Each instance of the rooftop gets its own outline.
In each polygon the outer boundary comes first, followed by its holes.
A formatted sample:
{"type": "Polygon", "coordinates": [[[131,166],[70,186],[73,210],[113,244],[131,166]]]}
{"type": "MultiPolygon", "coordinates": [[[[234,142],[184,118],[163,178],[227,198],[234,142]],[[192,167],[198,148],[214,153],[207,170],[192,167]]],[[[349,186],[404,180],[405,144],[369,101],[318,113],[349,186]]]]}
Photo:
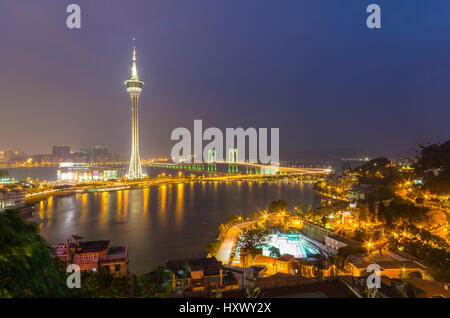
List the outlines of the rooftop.
{"type": "Polygon", "coordinates": [[[221,263],[214,257],[209,258],[202,258],[182,260],[178,260],[172,261],[168,260],[166,263],[166,268],[173,271],[175,273],[186,271],[192,271],[203,270],[204,276],[215,276],[220,274],[220,269],[222,268],[221,263]]]}
{"type": "Polygon", "coordinates": [[[371,264],[376,264],[380,266],[382,270],[397,269],[416,269],[423,270],[425,267],[413,261],[408,260],[402,261],[401,260],[389,259],[385,257],[377,259],[377,257],[370,257],[360,254],[356,255],[352,255],[348,257],[350,263],[356,267],[361,269],[362,268],[366,268],[371,264]]]}
{"type": "Polygon", "coordinates": [[[79,244],[76,250],[76,252],[81,253],[88,253],[101,252],[107,250],[110,244],[110,240],[107,240],[103,241],[95,241],[79,242],[79,244]]]}
{"type": "Polygon", "coordinates": [[[292,259],[294,259],[294,256],[290,254],[284,254],[282,255],[277,259],[284,262],[287,262],[291,260],[292,259]]]}
{"type": "Polygon", "coordinates": [[[416,278],[410,278],[406,280],[406,281],[413,286],[418,289],[421,290],[426,293],[427,297],[441,297],[450,298],[450,291],[447,284],[442,283],[416,278]]]}
{"type": "MultiPolygon", "coordinates": [[[[71,248],[76,248],[76,253],[93,253],[105,251],[110,247],[110,241],[94,241],[80,242],[82,241],[75,243],[71,242],[70,245],[71,248]]],[[[50,246],[54,249],[54,254],[60,256],[67,255],[67,243],[59,243],[57,244],[53,244],[50,246]]],[[[123,248],[122,246],[117,248],[123,248]]]]}
{"type": "Polygon", "coordinates": [[[253,261],[254,264],[260,264],[275,263],[276,259],[277,259],[276,257],[260,255],[261,254],[257,255],[256,255],[253,261]]]}
{"type": "MultiPolygon", "coordinates": [[[[301,283],[297,286],[292,286],[268,288],[262,287],[261,288],[262,293],[261,298],[276,298],[280,297],[287,298],[324,298],[322,297],[331,298],[346,298],[353,295],[351,291],[342,283],[338,281],[324,282],[303,278],[303,283],[301,283]]],[[[223,292],[222,297],[227,298],[242,298],[246,297],[246,292],[243,290],[234,290],[232,291],[227,291],[223,292]]],[[[272,280],[289,280],[302,281],[302,279],[297,276],[290,277],[279,277],[272,280]]]]}
{"type": "Polygon", "coordinates": [[[105,259],[111,260],[114,259],[119,259],[126,258],[128,249],[128,246],[126,245],[124,246],[120,246],[110,247],[107,253],[104,258],[105,259]]]}
{"type": "Polygon", "coordinates": [[[339,235],[333,234],[327,234],[326,236],[332,239],[339,241],[348,245],[360,245],[361,243],[355,241],[344,237],[339,235]]]}
{"type": "Polygon", "coordinates": [[[397,269],[401,268],[412,269],[419,269],[423,270],[423,267],[419,265],[412,261],[379,261],[375,263],[378,264],[381,268],[386,269],[397,269]]]}
{"type": "Polygon", "coordinates": [[[370,265],[374,263],[374,262],[366,258],[368,257],[364,255],[360,255],[356,254],[358,255],[351,255],[348,257],[349,263],[356,267],[357,268],[361,269],[365,269],[370,265]]]}

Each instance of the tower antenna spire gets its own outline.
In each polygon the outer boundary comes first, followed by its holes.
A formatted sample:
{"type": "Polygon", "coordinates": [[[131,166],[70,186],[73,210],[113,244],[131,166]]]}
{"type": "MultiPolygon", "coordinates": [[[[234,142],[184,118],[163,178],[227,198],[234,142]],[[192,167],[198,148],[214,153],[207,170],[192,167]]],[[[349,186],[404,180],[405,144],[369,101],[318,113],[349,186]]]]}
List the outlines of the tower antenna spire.
{"type": "Polygon", "coordinates": [[[139,79],[136,62],[136,52],[135,43],[135,39],[133,36],[133,50],[132,61],[131,78],[129,79],[139,80],[139,79]]]}

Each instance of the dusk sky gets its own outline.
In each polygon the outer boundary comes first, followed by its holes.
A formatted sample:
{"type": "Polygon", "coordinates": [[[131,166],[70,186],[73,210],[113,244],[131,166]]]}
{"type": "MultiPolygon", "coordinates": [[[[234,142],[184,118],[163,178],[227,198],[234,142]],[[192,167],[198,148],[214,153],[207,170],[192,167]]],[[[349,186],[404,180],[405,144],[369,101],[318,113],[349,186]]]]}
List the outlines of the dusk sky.
{"type": "Polygon", "coordinates": [[[169,156],[173,143],[170,139],[171,131],[178,126],[193,129],[193,119],[202,119],[205,127],[280,127],[280,159],[302,159],[303,154],[330,150],[353,149],[395,155],[410,152],[420,141],[440,142],[450,138],[450,0],[424,0],[409,1],[307,0],[282,1],[246,0],[156,0],[70,0],[0,0],[0,150],[20,150],[31,154],[50,153],[52,145],[69,145],[76,149],[101,145],[127,159],[130,151],[130,102],[123,82],[130,76],[132,38],[136,37],[138,68],[145,85],[140,101],[141,157],[169,156]],[[71,3],[80,4],[82,12],[82,29],[72,31],[66,27],[66,6],[71,3]],[[374,31],[366,27],[366,6],[371,3],[380,4],[382,12],[382,28],[374,31]]]}

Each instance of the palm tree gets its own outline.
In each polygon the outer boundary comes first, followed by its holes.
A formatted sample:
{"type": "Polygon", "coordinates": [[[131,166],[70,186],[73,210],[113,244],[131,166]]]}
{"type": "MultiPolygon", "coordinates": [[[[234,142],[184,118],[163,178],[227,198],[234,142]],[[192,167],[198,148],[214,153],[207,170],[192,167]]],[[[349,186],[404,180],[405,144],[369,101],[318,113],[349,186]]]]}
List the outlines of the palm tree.
{"type": "Polygon", "coordinates": [[[322,254],[315,255],[315,259],[314,264],[315,273],[319,278],[323,278],[323,272],[326,267],[325,261],[326,263],[326,256],[321,253],[322,254]]]}
{"type": "Polygon", "coordinates": [[[304,276],[303,275],[305,274],[303,270],[304,268],[307,264],[307,263],[306,259],[302,258],[303,259],[300,259],[299,265],[299,269],[300,275],[304,276]]]}
{"type": "Polygon", "coordinates": [[[341,259],[337,256],[330,255],[327,260],[330,265],[331,265],[332,269],[332,276],[337,276],[340,260],[341,259]]]}
{"type": "Polygon", "coordinates": [[[246,289],[247,298],[259,298],[263,296],[260,288],[256,286],[256,281],[252,273],[250,277],[250,282],[247,288],[246,289]]]}
{"type": "Polygon", "coordinates": [[[347,267],[349,263],[349,259],[348,256],[336,255],[337,256],[330,255],[328,258],[328,263],[329,261],[330,265],[334,265],[337,273],[340,270],[344,272],[346,271],[346,267],[347,267]]]}
{"type": "Polygon", "coordinates": [[[373,288],[371,289],[367,287],[364,288],[364,293],[367,299],[368,298],[376,298],[378,297],[377,294],[378,289],[377,288],[373,288]]]}

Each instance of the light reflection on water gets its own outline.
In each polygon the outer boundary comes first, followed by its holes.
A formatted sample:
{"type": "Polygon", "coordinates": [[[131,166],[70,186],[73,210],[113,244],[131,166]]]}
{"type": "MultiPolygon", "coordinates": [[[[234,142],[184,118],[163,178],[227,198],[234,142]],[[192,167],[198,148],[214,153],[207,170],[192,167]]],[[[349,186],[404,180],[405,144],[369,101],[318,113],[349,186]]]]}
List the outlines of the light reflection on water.
{"type": "Polygon", "coordinates": [[[129,244],[130,271],[137,274],[152,270],[156,266],[163,264],[166,259],[176,259],[206,256],[204,247],[217,236],[216,227],[230,216],[240,214],[250,216],[256,211],[261,211],[273,200],[284,199],[292,205],[301,202],[305,210],[308,204],[319,205],[320,199],[314,192],[311,184],[252,182],[190,182],[185,184],[165,185],[143,189],[108,192],[79,194],[67,197],[49,198],[47,202],[41,202],[35,219],[40,222],[41,233],[50,243],[63,242],[73,234],[81,235],[86,240],[111,240],[113,245],[129,244]]]}

